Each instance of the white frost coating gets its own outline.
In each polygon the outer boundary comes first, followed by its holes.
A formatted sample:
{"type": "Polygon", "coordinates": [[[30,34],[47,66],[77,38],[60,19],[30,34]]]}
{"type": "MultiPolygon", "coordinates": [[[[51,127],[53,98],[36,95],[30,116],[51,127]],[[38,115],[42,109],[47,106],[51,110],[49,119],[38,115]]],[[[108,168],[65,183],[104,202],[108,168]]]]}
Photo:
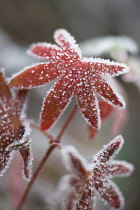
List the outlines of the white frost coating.
{"type": "MultiPolygon", "coordinates": [[[[55,195],[54,194],[53,198],[55,197],[55,201],[52,203],[56,202],[54,203],[59,204],[59,208],[59,209],[64,210],[65,210],[66,204],[67,206],[68,197],[72,190],[74,189],[72,185],[70,185],[70,183],[73,178],[75,179],[75,176],[71,175],[72,174],[68,174],[66,175],[65,175],[60,179],[57,190],[55,191],[55,195]]],[[[58,208],[55,208],[55,210],[58,209],[58,208]]]]}
{"type": "Polygon", "coordinates": [[[2,168],[4,169],[0,171],[0,177],[2,177],[7,171],[9,167],[12,160],[13,160],[15,151],[13,151],[9,153],[9,156],[4,168],[2,168]]]}
{"type": "MultiPolygon", "coordinates": [[[[98,94],[102,99],[103,97],[104,102],[105,100],[106,102],[114,107],[116,107],[120,109],[125,109],[126,105],[126,104],[123,98],[117,91],[115,87],[116,86],[114,86],[108,81],[104,80],[104,82],[110,86],[113,92],[117,98],[120,103],[121,101],[122,106],[116,105],[111,101],[110,100],[106,98],[101,95],[100,95],[99,91],[98,94]]],[[[95,91],[96,93],[96,89],[95,87],[95,91]]]]}
{"type": "Polygon", "coordinates": [[[11,151],[13,146],[15,148],[18,150],[20,149],[26,148],[29,146],[29,141],[27,141],[31,138],[29,138],[31,130],[29,124],[30,126],[29,122],[25,122],[24,120],[23,124],[25,128],[25,131],[23,136],[19,141],[15,141],[10,144],[6,147],[6,151],[11,151]],[[23,145],[23,147],[23,148],[22,147],[22,146],[19,145],[23,145]]]}
{"type": "Polygon", "coordinates": [[[75,173],[74,169],[75,169],[74,165],[71,159],[71,155],[72,156],[79,160],[80,161],[82,166],[85,170],[86,171],[90,171],[92,167],[92,166],[88,164],[86,160],[81,156],[74,146],[70,145],[68,146],[63,147],[63,150],[62,148],[61,153],[63,158],[64,164],[68,171],[69,170],[71,172],[75,173]]]}
{"type": "MultiPolygon", "coordinates": [[[[90,199],[93,200],[96,196],[96,195],[108,205],[111,207],[113,206],[115,207],[110,209],[116,209],[119,205],[121,210],[124,206],[124,199],[122,194],[116,184],[115,184],[107,178],[112,178],[116,176],[120,177],[123,176],[128,176],[132,173],[134,169],[133,165],[128,163],[125,161],[117,161],[112,160],[120,150],[124,142],[124,141],[121,135],[119,135],[109,142],[109,144],[105,145],[104,148],[97,153],[90,163],[87,163],[83,158],[73,146],[65,146],[61,151],[64,163],[67,169],[73,173],[73,175],[68,175],[61,179],[61,184],[60,182],[59,188],[61,195],[61,210],[67,210],[66,205],[69,200],[69,196],[74,195],[73,205],[72,209],[74,210],[75,208],[74,206],[80,202],[80,197],[81,193],[85,193],[85,194],[94,190],[95,194],[90,194],[90,198],[84,198],[84,202],[86,202],[87,206],[90,204],[90,199]],[[77,166],[72,163],[72,157],[74,157],[80,161],[82,166],[84,166],[85,170],[90,172],[86,180],[82,179],[78,175],[78,170],[77,166]],[[101,158],[104,158],[103,155],[107,156],[111,155],[110,158],[106,162],[102,162],[101,158]],[[77,188],[74,187],[76,186],[69,183],[72,183],[72,179],[78,182],[77,188]],[[110,153],[109,151],[114,149],[112,156],[110,153]],[[96,173],[96,178],[94,175],[94,169],[96,173]],[[118,197],[117,201],[114,197],[118,197]],[[79,187],[81,188],[79,192],[79,187]],[[74,168],[75,166],[75,170],[73,170],[74,168]],[[94,163],[91,162],[95,161],[94,163]]],[[[78,205],[79,209],[83,210],[83,205],[78,205]]]]}
{"type": "Polygon", "coordinates": [[[27,51],[27,54],[34,57],[34,58],[50,61],[57,61],[59,60],[56,55],[59,53],[56,51],[60,51],[58,52],[60,53],[64,54],[63,53],[62,49],[57,46],[58,45],[48,43],[46,42],[40,42],[36,43],[33,43],[29,48],[27,51]],[[47,48],[52,48],[51,52],[52,51],[54,50],[56,54],[55,54],[50,57],[46,55],[42,56],[40,56],[33,52],[32,49],[36,47],[40,47],[39,46],[47,48]]]}
{"type": "MultiPolygon", "coordinates": [[[[118,73],[113,73],[112,75],[108,73],[105,72],[104,75],[112,77],[121,75],[129,72],[130,69],[126,64],[113,61],[109,60],[110,59],[95,58],[88,58],[84,57],[83,60],[83,62],[90,62],[94,64],[95,63],[100,63],[98,64],[102,63],[105,64],[109,66],[116,66],[123,67],[123,70],[116,72],[118,73]]],[[[94,70],[94,66],[93,64],[93,68],[94,70]]],[[[99,74],[103,74],[102,72],[99,74]]]]}
{"type": "Polygon", "coordinates": [[[85,55],[90,56],[98,56],[104,54],[109,53],[113,51],[122,51],[129,52],[134,54],[138,53],[138,45],[132,38],[125,36],[106,36],[108,37],[103,37],[92,39],[90,39],[81,43],[80,44],[80,48],[81,48],[85,55]]]}
{"type": "MultiPolygon", "coordinates": [[[[71,95],[71,96],[63,109],[63,111],[62,109],[59,115],[52,125],[49,127],[49,129],[54,127],[55,125],[61,117],[69,105],[71,101],[73,96],[74,96],[74,91],[71,95]]],[[[49,93],[53,91],[56,84],[61,80],[63,75],[61,75],[59,79],[59,81],[58,79],[50,89],[51,90],[47,91],[47,94],[45,98],[44,96],[43,104],[41,108],[40,117],[40,121],[41,123],[42,113],[44,109],[46,98],[49,94],[49,93]]],[[[60,104],[61,102],[61,97],[60,99],[60,104]]]]}
{"type": "MultiPolygon", "coordinates": [[[[108,201],[105,200],[101,197],[103,192],[105,191],[107,196],[107,188],[109,188],[109,186],[113,186],[112,187],[114,191],[118,195],[120,202],[120,208],[118,208],[116,209],[120,210],[124,208],[124,202],[125,204],[124,199],[124,198],[121,192],[116,184],[110,180],[104,180],[107,182],[101,182],[103,183],[103,187],[101,188],[101,192],[100,190],[98,191],[96,190],[98,196],[103,202],[104,200],[104,204],[107,205],[109,205],[111,208],[111,206],[108,201]]],[[[115,210],[116,208],[112,208],[110,209],[115,210]]],[[[108,197],[110,197],[109,194],[108,197]]]]}
{"type": "MultiPolygon", "coordinates": [[[[97,115],[97,120],[98,118],[97,123],[97,129],[95,126],[95,129],[100,130],[101,126],[101,122],[100,111],[98,101],[96,96],[94,94],[95,99],[94,102],[96,107],[97,115]]],[[[88,118],[86,118],[82,111],[78,102],[77,102],[80,112],[85,120],[86,120],[87,124],[88,124],[93,127],[94,127],[91,123],[88,118]]]]}
{"type": "MultiPolygon", "coordinates": [[[[29,173],[29,178],[26,177],[24,173],[24,169],[23,167],[22,174],[24,179],[28,181],[31,179],[32,175],[32,167],[33,163],[32,165],[33,159],[32,144],[31,136],[30,135],[31,131],[30,124],[28,121],[24,121],[24,123],[23,123],[25,127],[25,132],[23,138],[29,137],[28,140],[29,147],[28,148],[30,152],[30,156],[28,158],[28,162],[27,169],[29,173]]],[[[24,168],[24,165],[23,166],[24,168]]]]}
{"type": "Polygon", "coordinates": [[[70,46],[68,47],[73,50],[74,49],[77,54],[78,54],[81,59],[82,57],[81,51],[73,36],[64,29],[59,29],[57,30],[56,30],[54,34],[54,38],[57,44],[61,46],[62,46],[62,48],[66,46],[63,46],[61,42],[58,38],[61,34],[62,35],[64,40],[65,40],[65,42],[69,43],[70,46]]]}
{"type": "MultiPolygon", "coordinates": [[[[33,67],[35,67],[41,64],[45,64],[47,67],[47,64],[50,64],[46,62],[38,62],[40,63],[36,63],[29,66],[27,66],[17,73],[13,74],[9,81],[9,84],[12,80],[13,79],[17,76],[18,76],[25,71],[33,67]]],[[[26,89],[36,88],[36,85],[35,88],[34,86],[33,88],[31,84],[28,88],[27,86],[26,89]]],[[[46,84],[41,84],[43,85],[38,85],[37,87],[41,87],[45,85],[46,84]]],[[[25,87],[24,86],[20,86],[20,89],[25,89],[25,87]]],[[[12,86],[14,87],[12,88],[19,89],[19,87],[16,87],[12,86]]],[[[34,71],[31,73],[33,74],[36,72],[34,71]]]]}
{"type": "Polygon", "coordinates": [[[110,165],[114,167],[114,168],[111,169],[113,170],[115,168],[115,165],[120,165],[129,170],[128,172],[124,172],[124,173],[121,172],[118,174],[113,173],[113,175],[110,174],[106,176],[110,178],[117,177],[126,177],[130,176],[133,172],[135,168],[133,164],[126,162],[128,161],[120,160],[121,161],[117,160],[110,160],[112,161],[107,161],[106,163],[108,167],[110,165]]]}
{"type": "Polygon", "coordinates": [[[7,146],[6,151],[12,151],[13,153],[12,148],[13,146],[14,148],[13,150],[17,149],[15,150],[29,149],[30,153],[30,157],[28,157],[28,162],[27,169],[29,173],[29,177],[27,180],[27,178],[24,174],[24,164],[23,167],[22,174],[24,179],[28,181],[29,181],[32,175],[32,164],[33,158],[32,147],[32,143],[30,135],[31,130],[30,127],[30,123],[28,121],[24,121],[23,124],[25,127],[25,131],[23,136],[22,139],[18,140],[20,141],[15,141],[7,146]]]}
{"type": "Polygon", "coordinates": [[[98,153],[97,152],[95,156],[93,156],[93,157],[90,161],[90,163],[97,162],[98,164],[98,158],[100,158],[100,155],[106,151],[107,151],[108,147],[110,147],[110,145],[117,143],[115,142],[120,142],[119,146],[113,153],[111,157],[110,155],[108,162],[111,158],[112,159],[118,154],[122,147],[124,143],[124,139],[123,139],[122,135],[119,135],[117,136],[106,145],[103,146],[103,150],[102,148],[98,153]]]}

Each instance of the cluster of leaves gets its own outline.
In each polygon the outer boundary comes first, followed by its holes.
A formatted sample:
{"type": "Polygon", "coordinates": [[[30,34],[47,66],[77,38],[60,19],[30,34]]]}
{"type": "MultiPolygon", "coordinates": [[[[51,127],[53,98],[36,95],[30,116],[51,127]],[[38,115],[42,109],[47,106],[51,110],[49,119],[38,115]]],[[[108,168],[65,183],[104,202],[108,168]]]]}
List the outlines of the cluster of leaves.
{"type": "MultiPolygon", "coordinates": [[[[108,60],[97,58],[82,58],[81,52],[73,37],[65,29],[60,29],[55,32],[54,37],[56,44],[44,43],[33,44],[29,50],[29,54],[45,61],[25,68],[20,72],[12,77],[9,86],[1,70],[0,75],[0,135],[1,140],[0,145],[0,170],[1,176],[5,172],[11,160],[14,150],[20,150],[24,163],[24,173],[26,178],[30,178],[31,172],[30,166],[32,159],[30,133],[30,129],[25,120],[24,106],[29,89],[43,85],[59,77],[58,81],[56,81],[54,85],[49,91],[43,103],[40,122],[40,126],[42,130],[47,130],[53,125],[63,112],[71,100],[71,98],[76,94],[78,107],[88,124],[92,138],[101,125],[101,119],[104,120],[109,117],[112,112],[115,108],[125,108],[125,103],[123,99],[114,88],[107,77],[114,77],[128,72],[129,68],[124,64],[108,60]],[[20,89],[16,92],[11,91],[12,87],[20,89]]],[[[109,203],[111,207],[118,208],[122,206],[122,197],[117,187],[107,179],[116,176],[129,175],[133,170],[133,166],[123,161],[110,161],[120,149],[123,142],[121,135],[112,141],[87,164],[85,160],[70,147],[64,147],[63,152],[64,159],[68,160],[67,166],[73,171],[66,185],[70,187],[66,196],[67,203],[62,203],[62,209],[78,209],[76,210],[84,209],[91,210],[97,193],[101,198],[109,203]]]]}
{"type": "Polygon", "coordinates": [[[109,179],[116,177],[129,176],[133,171],[133,165],[128,163],[125,161],[117,161],[113,159],[120,150],[124,142],[122,136],[118,136],[111,141],[110,141],[108,145],[105,145],[103,149],[98,152],[90,161],[89,163],[83,158],[73,146],[65,146],[62,151],[62,155],[66,168],[72,173],[69,175],[67,175],[63,178],[59,191],[62,187],[62,195],[63,199],[61,203],[61,209],[66,210],[84,210],[82,209],[92,210],[96,203],[96,198],[97,196],[103,200],[107,204],[111,207],[116,208],[114,209],[122,208],[124,204],[124,200],[122,195],[117,186],[111,181],[109,179]],[[62,186],[65,182],[65,186],[66,187],[62,186]]]}
{"type": "Polygon", "coordinates": [[[29,179],[31,176],[31,171],[32,153],[30,135],[30,129],[29,125],[25,120],[25,112],[24,114],[25,108],[26,99],[28,92],[28,90],[20,90],[16,93],[10,90],[7,84],[6,78],[5,78],[3,70],[0,70],[0,176],[2,176],[7,170],[12,159],[15,150],[19,150],[23,159],[24,165],[24,174],[26,179],[29,179]]]}
{"type": "Polygon", "coordinates": [[[101,120],[99,107],[98,102],[98,96],[99,96],[108,103],[118,108],[125,108],[125,103],[121,96],[117,93],[111,85],[106,79],[106,77],[114,77],[128,72],[129,68],[124,64],[98,58],[82,58],[81,51],[75,43],[75,41],[67,31],[60,29],[55,32],[54,37],[55,40],[58,45],[53,45],[46,43],[40,43],[34,44],[30,47],[29,52],[32,55],[47,62],[33,65],[35,66],[28,67],[16,75],[15,75],[10,84],[10,87],[25,88],[31,88],[46,84],[46,83],[59,77],[59,79],[50,90],[45,99],[42,107],[41,122],[41,127],[44,131],[52,126],[52,125],[60,115],[70,101],[73,95],[76,95],[79,108],[80,111],[90,125],[96,129],[99,129],[101,125],[101,120]]]}

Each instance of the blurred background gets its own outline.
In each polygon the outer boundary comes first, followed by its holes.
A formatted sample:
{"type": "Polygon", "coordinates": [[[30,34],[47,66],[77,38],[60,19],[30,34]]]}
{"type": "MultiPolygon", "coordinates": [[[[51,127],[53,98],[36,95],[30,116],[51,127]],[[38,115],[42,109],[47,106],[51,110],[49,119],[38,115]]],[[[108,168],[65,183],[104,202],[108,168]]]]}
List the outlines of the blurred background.
{"type": "MultiPolygon", "coordinates": [[[[6,75],[9,77],[14,73],[20,70],[24,67],[37,61],[27,55],[26,51],[29,45],[34,42],[54,42],[53,37],[54,31],[59,28],[65,28],[72,34],[79,43],[90,39],[113,35],[114,36],[123,35],[128,36],[135,40],[140,47],[140,0],[83,0],[0,0],[0,65],[6,69],[6,75]]],[[[125,140],[125,144],[118,158],[127,160],[135,165],[135,172],[130,178],[114,180],[119,186],[125,197],[126,203],[124,210],[140,210],[140,202],[139,198],[140,192],[140,186],[139,182],[140,172],[140,163],[139,165],[140,156],[140,93],[137,87],[132,83],[126,83],[119,79],[127,95],[127,100],[128,120],[123,128],[121,132],[125,140]]],[[[63,173],[55,162],[57,156],[57,162],[61,161],[60,155],[56,152],[44,169],[35,184],[24,208],[28,210],[32,209],[39,210],[51,209],[48,204],[50,197],[50,193],[55,190],[60,177],[63,173]]],[[[63,139],[66,144],[74,144],[87,159],[111,139],[111,126],[112,120],[108,121],[103,127],[97,138],[93,142],[89,141],[85,123],[78,112],[63,139]]],[[[30,100],[28,104],[28,115],[31,119],[38,120],[42,99],[46,94],[46,89],[50,87],[50,84],[42,88],[32,90],[30,96],[30,100]]],[[[43,154],[46,150],[48,145],[46,139],[40,134],[37,131],[33,130],[32,134],[34,151],[34,168],[36,167],[43,154]]],[[[0,178],[0,210],[11,209],[9,196],[10,198],[9,188],[7,182],[9,175],[0,178]]],[[[60,122],[51,132],[56,134],[66,118],[74,102],[73,102],[60,122]]],[[[100,201],[97,206],[97,210],[108,210],[111,208],[105,207],[100,201]]]]}

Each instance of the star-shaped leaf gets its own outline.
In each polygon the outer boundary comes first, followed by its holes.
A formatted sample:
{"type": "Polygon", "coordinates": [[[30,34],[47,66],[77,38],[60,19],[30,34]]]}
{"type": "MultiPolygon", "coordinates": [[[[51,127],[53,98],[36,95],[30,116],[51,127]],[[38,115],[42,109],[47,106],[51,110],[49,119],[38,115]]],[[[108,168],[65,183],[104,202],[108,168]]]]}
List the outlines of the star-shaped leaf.
{"type": "Polygon", "coordinates": [[[113,159],[120,150],[124,142],[124,141],[121,135],[119,135],[111,141],[106,145],[93,157],[89,163],[83,158],[73,146],[65,146],[62,150],[62,156],[66,167],[72,174],[64,178],[65,182],[62,180],[61,184],[63,188],[63,199],[61,203],[61,209],[66,210],[82,210],[84,209],[89,210],[93,210],[96,204],[96,197],[100,198],[107,204],[111,207],[118,209],[123,207],[124,203],[124,199],[119,189],[110,179],[114,177],[128,176],[132,173],[134,169],[133,165],[124,161],[117,161],[113,159]]]}
{"type": "Polygon", "coordinates": [[[48,62],[36,64],[32,66],[26,68],[22,71],[16,75],[14,75],[11,81],[10,86],[20,88],[30,88],[37,87],[53,80],[59,77],[59,79],[50,90],[47,95],[44,101],[42,109],[41,118],[41,128],[44,130],[49,129],[67,106],[69,103],[73,95],[76,95],[79,108],[80,111],[86,120],[90,125],[96,129],[99,129],[101,124],[100,113],[98,102],[98,95],[112,105],[119,108],[124,108],[125,104],[122,98],[114,89],[111,85],[106,79],[107,76],[114,77],[128,72],[129,68],[124,64],[98,58],[82,58],[81,52],[73,37],[64,29],[59,29],[54,34],[54,38],[57,44],[52,45],[48,43],[40,43],[34,44],[30,47],[29,52],[31,55],[44,60],[48,62]]]}
{"type": "Polygon", "coordinates": [[[25,115],[24,111],[25,109],[25,105],[28,92],[28,90],[19,90],[16,94],[9,89],[6,79],[4,75],[3,70],[0,70],[0,176],[2,176],[6,172],[8,168],[12,158],[13,158],[14,150],[19,150],[23,159],[24,164],[23,173],[26,179],[29,179],[31,175],[32,151],[31,150],[30,130],[30,127],[28,123],[24,120],[25,115]]]}

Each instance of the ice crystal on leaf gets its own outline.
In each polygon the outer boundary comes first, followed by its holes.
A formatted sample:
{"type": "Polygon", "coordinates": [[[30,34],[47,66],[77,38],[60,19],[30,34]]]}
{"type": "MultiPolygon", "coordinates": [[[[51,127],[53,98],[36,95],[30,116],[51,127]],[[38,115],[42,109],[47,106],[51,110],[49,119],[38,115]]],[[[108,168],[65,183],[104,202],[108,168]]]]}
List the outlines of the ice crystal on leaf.
{"type": "Polygon", "coordinates": [[[73,95],[76,95],[79,108],[82,114],[90,125],[99,130],[101,124],[99,107],[98,104],[98,96],[102,97],[105,100],[110,104],[116,107],[123,108],[125,107],[125,103],[121,97],[112,87],[106,80],[106,76],[114,77],[128,72],[129,68],[124,64],[98,58],[82,58],[81,52],[73,37],[64,29],[58,29],[54,34],[54,38],[57,44],[52,45],[48,43],[40,43],[34,44],[30,47],[29,52],[31,55],[47,61],[47,62],[36,64],[32,66],[26,68],[12,78],[10,85],[11,86],[19,88],[31,88],[39,86],[44,84],[58,77],[60,78],[58,80],[50,90],[47,95],[44,101],[42,109],[41,118],[41,128],[44,130],[50,128],[56,120],[60,115],[70,101],[73,95]]]}
{"type": "Polygon", "coordinates": [[[32,150],[31,152],[30,128],[29,125],[24,119],[24,114],[25,104],[28,92],[28,90],[20,90],[15,94],[8,87],[6,79],[4,75],[3,70],[0,70],[0,176],[4,176],[2,175],[7,171],[15,150],[19,150],[23,159],[24,164],[23,169],[24,178],[29,179],[31,175],[32,150]]]}
{"type": "Polygon", "coordinates": [[[71,173],[68,177],[64,176],[65,184],[65,189],[64,187],[63,178],[61,183],[62,185],[64,195],[63,196],[64,200],[61,203],[61,209],[66,210],[82,210],[84,209],[89,210],[93,210],[96,203],[96,197],[98,197],[104,201],[108,205],[113,208],[117,209],[122,208],[124,204],[124,200],[122,194],[118,188],[110,179],[114,177],[128,176],[132,173],[134,169],[133,165],[124,161],[117,161],[113,159],[120,150],[124,142],[124,141],[121,135],[119,135],[111,141],[106,145],[91,159],[88,164],[84,159],[73,146],[65,146],[62,150],[62,156],[66,167],[71,173]]]}

